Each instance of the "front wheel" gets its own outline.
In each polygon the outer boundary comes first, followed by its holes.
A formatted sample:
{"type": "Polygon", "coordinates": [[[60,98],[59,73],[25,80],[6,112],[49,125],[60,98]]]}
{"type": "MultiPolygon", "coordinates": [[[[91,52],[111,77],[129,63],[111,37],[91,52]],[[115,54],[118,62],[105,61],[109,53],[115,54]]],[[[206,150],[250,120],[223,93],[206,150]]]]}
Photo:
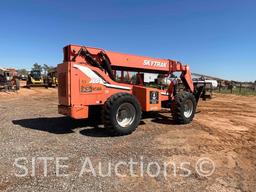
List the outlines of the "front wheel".
{"type": "Polygon", "coordinates": [[[175,99],[172,104],[172,116],[176,123],[181,124],[186,124],[190,123],[193,119],[196,111],[196,100],[193,94],[188,92],[179,92],[175,97],[175,99]]]}
{"type": "Polygon", "coordinates": [[[139,103],[135,96],[132,95],[127,93],[119,93],[110,97],[106,102],[104,106],[104,112],[103,117],[104,127],[110,130],[113,134],[118,135],[124,135],[131,134],[136,129],[140,122],[141,116],[141,108],[139,103]]]}

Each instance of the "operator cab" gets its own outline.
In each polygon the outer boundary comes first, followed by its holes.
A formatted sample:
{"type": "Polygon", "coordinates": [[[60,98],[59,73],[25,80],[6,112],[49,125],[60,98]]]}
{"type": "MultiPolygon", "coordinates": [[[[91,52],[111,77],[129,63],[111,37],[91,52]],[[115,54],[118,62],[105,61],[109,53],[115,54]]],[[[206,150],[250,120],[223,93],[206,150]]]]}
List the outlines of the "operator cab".
{"type": "Polygon", "coordinates": [[[32,70],[30,74],[32,78],[36,80],[40,80],[41,78],[41,71],[39,70],[33,70],[33,72],[32,70]]]}

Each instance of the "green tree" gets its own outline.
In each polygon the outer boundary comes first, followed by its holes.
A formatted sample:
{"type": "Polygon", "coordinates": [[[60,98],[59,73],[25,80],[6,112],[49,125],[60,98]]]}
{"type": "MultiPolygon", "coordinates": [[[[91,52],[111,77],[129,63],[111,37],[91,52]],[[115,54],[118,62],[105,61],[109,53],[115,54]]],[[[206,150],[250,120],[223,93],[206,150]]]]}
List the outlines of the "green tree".
{"type": "Polygon", "coordinates": [[[47,64],[43,64],[43,68],[42,66],[44,75],[48,75],[47,74],[50,68],[47,64]]]}
{"type": "Polygon", "coordinates": [[[50,66],[46,64],[44,64],[42,68],[43,68],[43,71],[44,75],[48,75],[47,74],[50,70],[54,68],[55,67],[50,66]]]}
{"type": "Polygon", "coordinates": [[[37,63],[34,63],[32,69],[33,70],[39,70],[41,73],[43,69],[41,65],[37,63]]]}

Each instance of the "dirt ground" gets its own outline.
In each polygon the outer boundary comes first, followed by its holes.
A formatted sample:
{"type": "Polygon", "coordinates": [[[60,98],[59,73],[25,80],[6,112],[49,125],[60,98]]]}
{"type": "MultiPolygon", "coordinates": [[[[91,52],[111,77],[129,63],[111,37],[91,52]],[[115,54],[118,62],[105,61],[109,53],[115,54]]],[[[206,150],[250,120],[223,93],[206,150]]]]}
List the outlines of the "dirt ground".
{"type": "Polygon", "coordinates": [[[0,93],[0,181],[0,191],[7,191],[197,191],[256,191],[256,97],[251,97],[216,94],[212,100],[205,102],[201,101],[197,109],[197,113],[193,123],[186,125],[175,125],[168,112],[145,114],[137,130],[131,135],[119,137],[112,137],[95,121],[73,120],[57,114],[57,89],[33,88],[29,89],[21,89],[19,93],[0,93]],[[111,168],[111,175],[104,176],[98,172],[100,162],[104,173],[108,171],[108,162],[114,163],[125,162],[117,169],[121,175],[114,174],[115,170],[111,168]],[[57,175],[57,157],[65,158],[60,163],[67,166],[61,168],[63,175],[57,175]],[[39,157],[47,157],[52,158],[48,161],[46,175],[44,175],[45,168],[43,162],[39,157]],[[135,162],[132,175],[128,163],[131,159],[135,162]],[[166,162],[172,164],[166,173],[164,167],[166,162]],[[153,161],[159,165],[150,166],[153,161]],[[200,164],[202,158],[206,163],[200,164]],[[82,170],[84,164],[87,171],[82,170]],[[94,168],[96,173],[92,173],[94,168]]]}

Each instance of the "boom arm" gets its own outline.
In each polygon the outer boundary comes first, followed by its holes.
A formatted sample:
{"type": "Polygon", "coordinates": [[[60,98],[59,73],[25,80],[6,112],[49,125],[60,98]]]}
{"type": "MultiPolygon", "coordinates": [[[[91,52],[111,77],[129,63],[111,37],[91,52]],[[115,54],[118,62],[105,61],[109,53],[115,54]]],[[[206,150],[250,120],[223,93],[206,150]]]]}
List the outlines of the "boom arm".
{"type": "Polygon", "coordinates": [[[133,55],[114,52],[101,49],[86,47],[73,45],[69,45],[64,48],[64,61],[73,61],[81,63],[86,63],[99,68],[102,70],[105,69],[112,80],[115,80],[112,70],[122,70],[144,72],[157,73],[166,74],[170,74],[174,72],[181,72],[181,78],[186,88],[193,92],[194,92],[194,87],[191,74],[189,67],[178,62],[173,60],[165,59],[160,59],[148,57],[138,56],[133,55]]]}

